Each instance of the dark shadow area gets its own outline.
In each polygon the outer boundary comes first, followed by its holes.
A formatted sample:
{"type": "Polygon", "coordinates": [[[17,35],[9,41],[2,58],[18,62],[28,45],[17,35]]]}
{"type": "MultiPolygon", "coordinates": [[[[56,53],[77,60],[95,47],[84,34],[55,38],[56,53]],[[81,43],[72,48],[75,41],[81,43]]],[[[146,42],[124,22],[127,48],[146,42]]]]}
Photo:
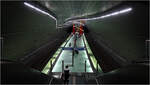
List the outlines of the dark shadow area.
{"type": "Polygon", "coordinates": [[[148,65],[140,64],[131,64],[133,65],[129,65],[119,69],[114,70],[110,72],[103,74],[97,78],[99,83],[104,84],[143,84],[141,85],[145,84],[149,84],[149,67],[148,65]]]}
{"type": "Polygon", "coordinates": [[[24,64],[13,61],[7,60],[1,60],[0,65],[1,63],[1,73],[2,71],[1,79],[1,83],[4,84],[48,84],[51,78],[51,77],[42,73],[41,72],[34,69],[32,69],[24,65],[24,64]]]}

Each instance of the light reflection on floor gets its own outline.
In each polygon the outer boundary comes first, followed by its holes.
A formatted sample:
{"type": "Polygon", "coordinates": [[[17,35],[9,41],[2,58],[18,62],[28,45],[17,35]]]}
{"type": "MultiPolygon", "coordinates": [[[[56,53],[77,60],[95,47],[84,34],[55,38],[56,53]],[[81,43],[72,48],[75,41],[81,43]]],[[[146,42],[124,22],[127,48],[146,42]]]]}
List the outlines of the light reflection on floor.
{"type": "MultiPolygon", "coordinates": [[[[79,54],[75,54],[74,57],[74,66],[70,66],[69,68],[71,72],[85,72],[85,59],[86,61],[86,72],[93,72],[93,71],[90,64],[87,54],[85,50],[81,50],[80,52],[79,50],[79,54]]],[[[63,50],[58,59],[52,71],[53,72],[62,72],[62,60],[64,60],[64,66],[70,64],[68,65],[72,65],[72,50],[63,50]]],[[[76,43],[77,45],[77,47],[84,47],[83,36],[82,37],[78,39],[76,43]]],[[[69,47],[69,43],[71,43],[73,47],[74,41],[74,37],[73,35],[71,39],[70,39],[65,47],[69,47]]]]}

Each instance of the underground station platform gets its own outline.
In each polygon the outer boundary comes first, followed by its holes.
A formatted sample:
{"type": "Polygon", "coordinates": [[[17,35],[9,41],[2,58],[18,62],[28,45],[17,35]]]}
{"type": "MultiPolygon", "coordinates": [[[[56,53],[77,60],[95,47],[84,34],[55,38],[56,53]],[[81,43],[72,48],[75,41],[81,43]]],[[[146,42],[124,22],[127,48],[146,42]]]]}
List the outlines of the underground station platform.
{"type": "Polygon", "coordinates": [[[117,84],[121,85],[128,84],[132,84],[149,85],[149,46],[150,42],[149,35],[149,1],[146,0],[142,1],[126,1],[122,0],[116,1],[94,0],[57,0],[35,1],[30,0],[18,1],[2,1],[1,2],[1,62],[0,60],[1,67],[1,85],[14,84],[30,84],[65,85],[87,85],[85,84],[94,85],[102,85],[117,84]]]}

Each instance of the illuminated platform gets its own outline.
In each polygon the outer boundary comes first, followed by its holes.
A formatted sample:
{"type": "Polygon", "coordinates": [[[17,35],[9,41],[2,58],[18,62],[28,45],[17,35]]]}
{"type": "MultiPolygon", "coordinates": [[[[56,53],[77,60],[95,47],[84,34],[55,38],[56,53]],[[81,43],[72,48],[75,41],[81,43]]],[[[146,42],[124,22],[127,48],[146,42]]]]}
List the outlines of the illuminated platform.
{"type": "MultiPolygon", "coordinates": [[[[71,72],[85,72],[85,60],[86,62],[86,72],[93,72],[92,68],[89,61],[88,56],[85,49],[83,50],[79,50],[79,54],[76,54],[75,52],[74,59],[74,64],[72,67],[72,57],[73,59],[72,54],[72,50],[63,50],[58,59],[54,67],[53,68],[52,72],[62,72],[62,61],[64,61],[64,66],[68,65],[70,66],[69,68],[71,72]]],[[[76,45],[78,49],[78,47],[80,48],[84,48],[85,45],[84,44],[83,37],[85,36],[83,36],[78,39],[77,40],[76,45]]],[[[74,37],[73,35],[67,43],[65,47],[69,47],[69,43],[71,43],[72,47],[71,45],[72,48],[74,44],[74,37]]]]}

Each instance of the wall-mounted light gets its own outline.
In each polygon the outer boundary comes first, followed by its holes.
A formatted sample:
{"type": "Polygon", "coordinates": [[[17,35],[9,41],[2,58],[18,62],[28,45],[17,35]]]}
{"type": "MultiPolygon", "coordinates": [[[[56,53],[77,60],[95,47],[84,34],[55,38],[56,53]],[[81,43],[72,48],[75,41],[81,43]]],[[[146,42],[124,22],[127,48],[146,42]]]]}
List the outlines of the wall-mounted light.
{"type": "Polygon", "coordinates": [[[132,8],[128,8],[115,12],[108,14],[98,17],[91,18],[85,19],[79,19],[82,20],[93,20],[100,19],[108,17],[117,15],[128,12],[132,10],[132,8]]]}
{"type": "Polygon", "coordinates": [[[56,30],[57,28],[57,19],[53,16],[46,12],[30,4],[26,2],[24,2],[25,5],[38,11],[46,15],[47,15],[56,21],[56,30]]]}
{"type": "Polygon", "coordinates": [[[103,18],[116,15],[120,14],[131,11],[133,9],[131,8],[127,8],[120,11],[114,12],[113,13],[102,16],[99,18],[103,18]]]}
{"type": "Polygon", "coordinates": [[[56,20],[56,18],[48,13],[32,5],[26,2],[24,2],[25,5],[36,10],[37,11],[38,11],[44,14],[49,16],[55,20],[56,20]]]}

